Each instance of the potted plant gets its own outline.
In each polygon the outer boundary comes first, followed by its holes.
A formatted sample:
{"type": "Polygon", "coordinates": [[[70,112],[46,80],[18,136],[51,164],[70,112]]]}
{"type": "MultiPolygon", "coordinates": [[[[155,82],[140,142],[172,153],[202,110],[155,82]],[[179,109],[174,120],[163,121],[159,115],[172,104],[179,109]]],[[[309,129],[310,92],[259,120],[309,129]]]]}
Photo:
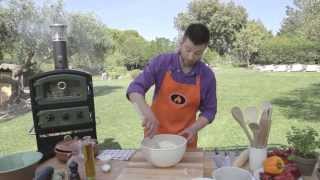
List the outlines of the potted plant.
{"type": "Polygon", "coordinates": [[[292,146],[293,150],[292,160],[297,163],[297,165],[303,176],[304,175],[309,176],[311,175],[315,165],[317,161],[318,156],[317,149],[320,148],[320,140],[319,133],[314,129],[310,127],[302,128],[298,128],[293,126],[289,132],[287,134],[287,141],[290,146],[292,146]]]}

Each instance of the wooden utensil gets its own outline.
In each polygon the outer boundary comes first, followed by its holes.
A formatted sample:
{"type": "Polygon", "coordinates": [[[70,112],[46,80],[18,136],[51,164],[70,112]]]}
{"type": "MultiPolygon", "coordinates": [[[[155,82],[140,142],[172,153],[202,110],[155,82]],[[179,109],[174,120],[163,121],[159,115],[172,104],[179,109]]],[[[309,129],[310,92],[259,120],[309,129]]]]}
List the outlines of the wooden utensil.
{"type": "Polygon", "coordinates": [[[237,156],[232,165],[233,166],[241,168],[242,167],[248,162],[249,158],[249,149],[246,149],[242,151],[239,155],[240,156],[237,156]]]}
{"type": "Polygon", "coordinates": [[[260,128],[258,136],[258,146],[265,147],[267,144],[269,133],[271,125],[271,115],[272,107],[270,102],[266,102],[262,103],[262,112],[260,120],[260,128]]]}
{"type": "Polygon", "coordinates": [[[272,107],[271,103],[267,101],[266,101],[262,103],[261,108],[262,112],[264,109],[270,109],[268,108],[272,107]]]}
{"type": "Polygon", "coordinates": [[[267,111],[268,126],[267,133],[265,141],[265,145],[267,145],[268,140],[271,128],[271,124],[272,120],[271,122],[272,110],[272,106],[270,102],[267,101],[262,103],[262,108],[266,109],[267,111]]]}
{"type": "Polygon", "coordinates": [[[268,110],[268,126],[267,135],[265,141],[265,145],[267,145],[268,141],[271,128],[272,120],[271,122],[272,112],[272,106],[270,102],[268,110]]]}
{"type": "Polygon", "coordinates": [[[255,147],[257,143],[257,137],[259,130],[259,124],[257,123],[258,115],[258,109],[256,107],[252,106],[249,107],[247,107],[244,111],[245,119],[247,120],[249,128],[250,128],[253,134],[253,145],[251,145],[255,147]]]}
{"type": "Polygon", "coordinates": [[[244,112],[244,116],[248,124],[251,123],[257,123],[258,117],[258,111],[257,107],[252,106],[248,106],[250,107],[245,108],[244,112]]]}
{"type": "Polygon", "coordinates": [[[255,147],[257,146],[257,139],[259,132],[260,127],[259,126],[257,123],[252,123],[254,122],[248,124],[248,125],[251,130],[253,134],[253,142],[252,146],[255,147]]]}
{"type": "Polygon", "coordinates": [[[249,142],[251,146],[253,144],[253,140],[248,130],[245,122],[243,118],[243,114],[240,108],[238,107],[234,107],[231,109],[231,113],[233,117],[239,124],[241,128],[242,128],[246,135],[249,141],[249,142]]]}

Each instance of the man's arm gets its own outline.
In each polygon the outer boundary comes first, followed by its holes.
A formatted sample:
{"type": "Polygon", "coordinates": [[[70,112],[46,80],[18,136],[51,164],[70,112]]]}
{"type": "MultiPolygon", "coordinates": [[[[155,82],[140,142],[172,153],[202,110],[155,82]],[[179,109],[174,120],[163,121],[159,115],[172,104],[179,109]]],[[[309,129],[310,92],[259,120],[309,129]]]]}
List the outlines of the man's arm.
{"type": "Polygon", "coordinates": [[[210,70],[203,76],[206,77],[202,84],[200,105],[199,109],[201,113],[200,113],[199,117],[204,116],[208,121],[210,123],[214,120],[217,110],[217,105],[216,86],[216,79],[214,73],[210,70]]]}
{"type": "Polygon", "coordinates": [[[185,135],[189,141],[195,136],[197,135],[197,133],[207,125],[213,121],[217,110],[216,88],[216,82],[215,77],[211,70],[207,72],[210,74],[205,75],[206,79],[203,84],[204,88],[206,89],[202,91],[203,95],[201,95],[202,98],[200,102],[200,106],[199,108],[201,112],[196,122],[192,124],[192,125],[181,132],[180,135],[185,135]]]}
{"type": "Polygon", "coordinates": [[[199,116],[198,119],[191,127],[193,129],[197,132],[203,128],[207,125],[209,124],[209,122],[207,118],[202,116],[199,116]]]}
{"type": "Polygon", "coordinates": [[[146,102],[144,96],[141,95],[141,94],[133,92],[129,94],[129,98],[132,103],[136,105],[137,110],[139,114],[141,113],[142,122],[142,126],[145,128],[147,137],[153,137],[157,131],[159,123],[154,114],[149,106],[146,102]]]}
{"type": "Polygon", "coordinates": [[[142,124],[145,129],[146,135],[147,136],[154,137],[152,136],[156,133],[158,126],[158,121],[153,113],[151,109],[145,100],[145,94],[153,84],[155,84],[156,80],[159,75],[160,60],[159,59],[160,55],[150,61],[150,63],[146,66],[141,74],[131,83],[130,84],[127,90],[127,98],[133,103],[137,106],[139,112],[137,113],[141,113],[142,119],[142,124]]]}

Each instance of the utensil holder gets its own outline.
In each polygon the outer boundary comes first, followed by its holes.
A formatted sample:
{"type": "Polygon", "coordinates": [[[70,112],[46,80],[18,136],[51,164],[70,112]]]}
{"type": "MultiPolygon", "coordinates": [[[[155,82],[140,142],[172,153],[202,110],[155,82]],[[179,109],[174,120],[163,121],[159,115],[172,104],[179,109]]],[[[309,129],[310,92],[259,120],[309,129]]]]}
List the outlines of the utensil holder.
{"type": "Polygon", "coordinates": [[[267,157],[267,147],[262,148],[250,147],[249,150],[249,167],[252,172],[253,172],[263,167],[263,162],[267,157]]]}

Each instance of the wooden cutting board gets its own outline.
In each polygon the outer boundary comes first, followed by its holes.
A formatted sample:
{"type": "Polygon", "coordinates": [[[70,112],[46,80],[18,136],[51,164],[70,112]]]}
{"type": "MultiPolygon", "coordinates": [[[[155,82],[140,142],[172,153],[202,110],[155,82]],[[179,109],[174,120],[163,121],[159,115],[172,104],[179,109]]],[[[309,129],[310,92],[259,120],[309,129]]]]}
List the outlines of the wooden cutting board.
{"type": "Polygon", "coordinates": [[[153,166],[148,162],[144,158],[141,152],[139,150],[130,160],[127,165],[120,174],[117,180],[175,180],[190,180],[196,177],[202,177],[203,173],[204,165],[203,166],[204,158],[204,152],[186,152],[183,158],[176,166],[167,168],[158,168],[153,166]]]}

